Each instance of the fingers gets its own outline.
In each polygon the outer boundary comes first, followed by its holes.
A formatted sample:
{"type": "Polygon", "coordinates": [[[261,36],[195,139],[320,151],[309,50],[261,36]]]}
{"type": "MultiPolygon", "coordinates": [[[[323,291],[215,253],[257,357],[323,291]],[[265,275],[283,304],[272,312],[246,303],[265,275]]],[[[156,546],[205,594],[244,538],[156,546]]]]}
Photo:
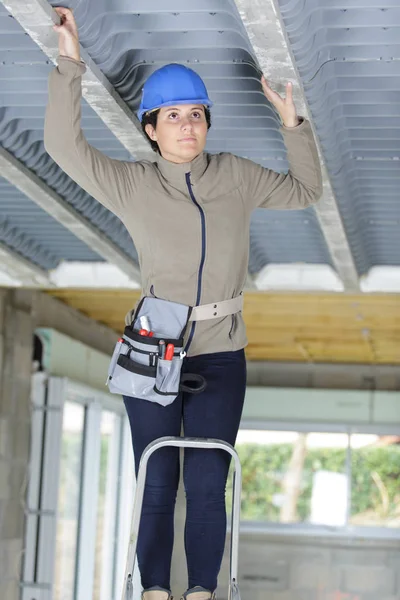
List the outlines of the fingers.
{"type": "Polygon", "coordinates": [[[299,122],[296,112],[296,109],[293,100],[293,85],[290,81],[286,85],[286,93],[285,98],[281,97],[278,93],[271,89],[263,75],[261,79],[262,88],[266,97],[278,112],[283,124],[289,127],[295,127],[299,122]]]}
{"type": "Polygon", "coordinates": [[[58,25],[54,25],[53,28],[55,31],[59,33],[67,23],[74,23],[74,19],[73,12],[71,9],[63,7],[54,7],[55,12],[59,15],[60,19],[60,24],[58,25]]]}
{"type": "Polygon", "coordinates": [[[264,93],[268,96],[269,96],[269,94],[273,93],[273,91],[269,86],[264,76],[262,76],[261,81],[264,93]]]}
{"type": "Polygon", "coordinates": [[[72,15],[72,10],[68,8],[60,7],[54,7],[54,9],[60,16],[63,15],[63,16],[72,15]]]}
{"type": "Polygon", "coordinates": [[[73,22],[74,18],[73,15],[72,10],[67,8],[61,7],[55,7],[54,9],[57,14],[59,15],[60,19],[61,26],[66,23],[71,22],[73,22]]]}
{"type": "Polygon", "coordinates": [[[272,91],[272,90],[269,86],[267,81],[264,75],[263,75],[261,79],[262,86],[264,90],[268,91],[272,91]]]}
{"type": "Polygon", "coordinates": [[[270,88],[264,76],[263,76],[261,80],[262,85],[264,93],[268,100],[275,106],[276,106],[283,102],[283,100],[279,94],[270,88]]]}
{"type": "Polygon", "coordinates": [[[288,82],[286,85],[286,100],[288,104],[293,103],[293,86],[291,82],[288,82]]]}
{"type": "Polygon", "coordinates": [[[263,76],[261,80],[262,85],[263,89],[266,94],[266,95],[271,96],[277,95],[278,96],[277,92],[274,91],[269,85],[265,77],[263,76]]]}
{"type": "Polygon", "coordinates": [[[261,81],[264,92],[266,96],[270,101],[275,103],[280,101],[289,104],[293,104],[293,85],[291,81],[286,84],[286,94],[284,99],[268,85],[267,81],[263,75],[261,81]]]}

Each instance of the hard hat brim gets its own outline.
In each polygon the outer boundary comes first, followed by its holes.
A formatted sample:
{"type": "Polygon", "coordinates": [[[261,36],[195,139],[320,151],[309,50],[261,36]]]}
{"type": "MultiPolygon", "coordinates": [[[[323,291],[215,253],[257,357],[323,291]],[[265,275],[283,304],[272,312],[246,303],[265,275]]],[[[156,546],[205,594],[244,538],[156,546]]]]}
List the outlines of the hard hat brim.
{"type": "Polygon", "coordinates": [[[208,98],[204,98],[189,99],[181,100],[177,100],[165,102],[156,106],[143,108],[141,107],[137,113],[139,121],[142,121],[144,114],[157,110],[164,107],[179,105],[193,104],[197,104],[205,106],[209,108],[213,106],[213,102],[208,98]]]}

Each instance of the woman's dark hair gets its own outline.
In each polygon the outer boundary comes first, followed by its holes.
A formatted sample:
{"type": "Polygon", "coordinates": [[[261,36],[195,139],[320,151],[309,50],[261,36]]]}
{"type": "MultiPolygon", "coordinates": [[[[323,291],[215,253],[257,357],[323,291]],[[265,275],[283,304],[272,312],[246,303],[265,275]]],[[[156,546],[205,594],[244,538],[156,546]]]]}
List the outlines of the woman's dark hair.
{"type": "MultiPolygon", "coordinates": [[[[145,129],[146,125],[148,124],[152,125],[155,129],[157,124],[158,116],[160,109],[149,113],[144,113],[141,124],[143,132],[150,144],[152,149],[156,152],[160,154],[160,150],[157,142],[152,141],[148,135],[145,129]]],[[[211,113],[209,108],[205,106],[205,115],[208,128],[209,130],[211,126],[211,113]]]]}

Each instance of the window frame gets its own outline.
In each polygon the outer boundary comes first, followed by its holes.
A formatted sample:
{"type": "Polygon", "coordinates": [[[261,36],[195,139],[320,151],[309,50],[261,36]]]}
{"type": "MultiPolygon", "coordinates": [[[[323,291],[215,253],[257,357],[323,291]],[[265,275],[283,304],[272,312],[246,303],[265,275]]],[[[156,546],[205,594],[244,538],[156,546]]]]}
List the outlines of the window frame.
{"type": "MultiPolygon", "coordinates": [[[[30,470],[32,475],[28,484],[25,541],[26,552],[22,573],[22,599],[51,600],[54,587],[56,532],[64,404],[69,402],[84,406],[84,419],[77,544],[77,554],[75,572],[74,600],[85,600],[92,596],[94,579],[97,518],[97,506],[99,485],[101,441],[101,421],[103,410],[117,415],[116,433],[112,436],[111,477],[110,489],[116,491],[108,496],[108,509],[112,517],[106,534],[109,542],[107,569],[102,568],[101,599],[116,600],[121,596],[130,531],[130,521],[135,487],[134,466],[129,423],[122,400],[118,397],[64,377],[48,376],[42,372],[32,376],[31,402],[33,411],[31,443],[30,470]]],[[[139,577],[136,566],[134,578],[139,577]]]]}

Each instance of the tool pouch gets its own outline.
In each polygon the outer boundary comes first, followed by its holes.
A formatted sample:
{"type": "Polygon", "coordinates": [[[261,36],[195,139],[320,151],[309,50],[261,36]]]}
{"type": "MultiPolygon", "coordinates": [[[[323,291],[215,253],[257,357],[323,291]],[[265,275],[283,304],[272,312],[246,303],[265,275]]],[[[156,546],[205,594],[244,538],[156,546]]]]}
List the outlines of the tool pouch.
{"type": "Polygon", "coordinates": [[[206,383],[203,377],[194,374],[182,373],[182,368],[185,356],[183,339],[187,328],[192,308],[188,306],[153,297],[144,297],[139,304],[134,312],[131,325],[126,326],[122,337],[116,344],[109,368],[107,382],[110,392],[126,396],[140,398],[166,406],[172,403],[181,391],[188,391],[192,393],[200,393],[205,389],[206,383]],[[162,340],[174,346],[174,355],[171,361],[159,357],[159,344],[162,340]],[[140,320],[145,316],[154,335],[150,337],[144,336],[138,332],[142,329],[140,320]]]}

